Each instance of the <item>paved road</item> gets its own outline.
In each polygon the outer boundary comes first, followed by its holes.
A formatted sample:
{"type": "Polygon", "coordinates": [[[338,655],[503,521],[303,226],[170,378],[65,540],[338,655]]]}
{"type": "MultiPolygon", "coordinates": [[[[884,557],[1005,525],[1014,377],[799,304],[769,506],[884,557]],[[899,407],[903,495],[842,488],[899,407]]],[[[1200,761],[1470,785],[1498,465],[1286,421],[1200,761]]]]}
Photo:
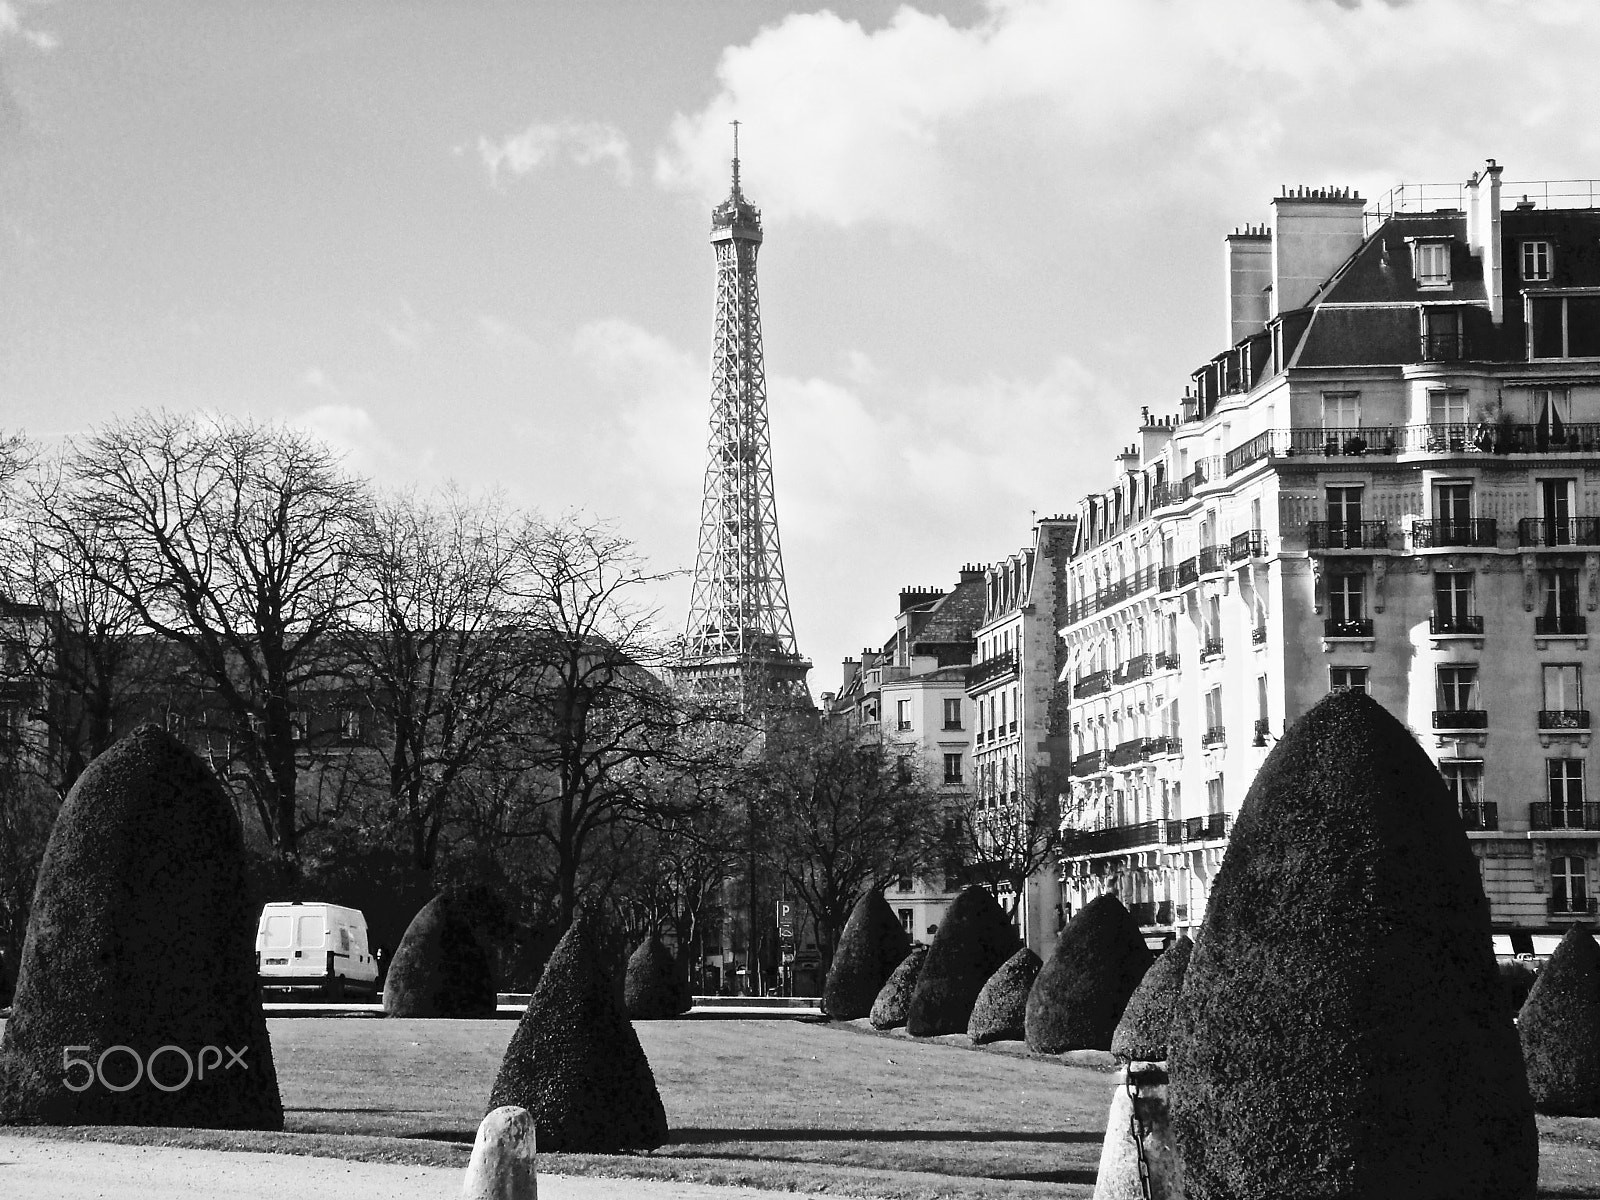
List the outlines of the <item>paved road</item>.
{"type": "MultiPolygon", "coordinates": [[[[48,1200],[281,1200],[285,1197],[349,1196],[369,1200],[452,1200],[460,1195],[465,1173],[458,1169],[365,1163],[295,1155],[180,1149],[35,1139],[0,1132],[0,1196],[48,1200]]],[[[774,1194],[751,1189],[653,1181],[540,1175],[538,1189],[540,1200],[771,1200],[774,1194]]],[[[828,1200],[820,1196],[805,1197],[787,1192],[791,1200],[828,1200]]]]}

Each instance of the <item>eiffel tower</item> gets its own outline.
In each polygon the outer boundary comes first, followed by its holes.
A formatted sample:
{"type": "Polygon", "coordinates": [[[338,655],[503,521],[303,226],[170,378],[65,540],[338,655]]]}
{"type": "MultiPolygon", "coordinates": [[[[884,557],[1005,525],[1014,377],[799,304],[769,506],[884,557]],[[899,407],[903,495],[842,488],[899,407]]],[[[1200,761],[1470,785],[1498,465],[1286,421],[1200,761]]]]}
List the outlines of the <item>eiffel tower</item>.
{"type": "Polygon", "coordinates": [[[763,237],[759,211],[742,194],[739,175],[738,125],[735,121],[731,192],[712,212],[711,238],[717,262],[717,298],[711,373],[711,418],[698,550],[682,658],[674,670],[679,682],[695,694],[745,713],[812,707],[806,677],[811,665],[796,648],[783,569],[774,492],[756,262],[763,237]]]}

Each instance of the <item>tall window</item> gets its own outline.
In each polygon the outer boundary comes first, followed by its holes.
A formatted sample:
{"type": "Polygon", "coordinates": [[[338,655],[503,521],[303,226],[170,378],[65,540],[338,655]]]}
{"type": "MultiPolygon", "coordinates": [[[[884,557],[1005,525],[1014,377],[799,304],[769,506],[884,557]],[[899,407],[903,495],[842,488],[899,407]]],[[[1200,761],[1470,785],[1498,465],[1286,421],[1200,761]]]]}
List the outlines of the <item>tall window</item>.
{"type": "Polygon", "coordinates": [[[1473,615],[1473,572],[1436,572],[1434,578],[1435,632],[1464,632],[1470,623],[1467,619],[1473,615]]]}
{"type": "Polygon", "coordinates": [[[1213,595],[1208,598],[1205,610],[1205,616],[1203,636],[1206,643],[1214,647],[1220,645],[1222,638],[1220,597],[1213,595]]]}
{"type": "Polygon", "coordinates": [[[958,698],[946,698],[943,703],[944,713],[944,728],[950,730],[962,728],[962,701],[958,698]]]}
{"type": "Polygon", "coordinates": [[[1476,665],[1450,665],[1437,667],[1438,707],[1445,712],[1454,713],[1473,711],[1480,709],[1478,682],[1478,669],[1476,665]]]}
{"type": "Polygon", "coordinates": [[[1330,671],[1330,692],[1351,690],[1367,693],[1368,667],[1331,666],[1330,671]]]}
{"type": "Polygon", "coordinates": [[[1551,242],[1540,240],[1522,241],[1521,248],[1521,277],[1524,282],[1543,282],[1551,280],[1551,242]]]}
{"type": "Polygon", "coordinates": [[[1428,392],[1429,406],[1429,423],[1436,425],[1463,425],[1467,422],[1468,400],[1466,391],[1461,389],[1433,389],[1428,392]]]}
{"type": "Polygon", "coordinates": [[[1451,283],[1450,260],[1450,242],[1441,240],[1437,241],[1418,241],[1413,244],[1414,254],[1414,274],[1419,287],[1446,287],[1451,283]]]}
{"type": "Polygon", "coordinates": [[[1481,802],[1483,763],[1479,761],[1443,760],[1438,765],[1442,777],[1458,811],[1468,812],[1481,802]]]}
{"type": "Polygon", "coordinates": [[[899,731],[907,731],[912,728],[911,713],[911,701],[907,699],[901,699],[896,701],[897,727],[899,731]]]}
{"type": "Polygon", "coordinates": [[[1362,520],[1362,496],[1363,488],[1359,486],[1328,486],[1326,490],[1326,503],[1327,523],[1334,528],[1347,528],[1359,526],[1362,520]]]}
{"type": "Polygon", "coordinates": [[[1540,613],[1536,625],[1536,632],[1550,634],[1582,632],[1584,620],[1579,608],[1579,570],[1575,568],[1545,568],[1540,570],[1540,613]]]}
{"type": "Polygon", "coordinates": [[[1588,911],[1587,886],[1587,864],[1583,857],[1574,855],[1554,856],[1550,863],[1552,908],[1558,912],[1580,913],[1588,911]]]}
{"type": "Polygon", "coordinates": [[[1357,429],[1360,425],[1360,392],[1327,392],[1323,394],[1323,429],[1328,430],[1357,429]]]}
{"type": "Polygon", "coordinates": [[[1545,544],[1554,545],[1572,544],[1571,501],[1575,481],[1571,479],[1544,479],[1540,481],[1541,505],[1541,514],[1544,525],[1543,540],[1545,544]]]}
{"type": "Polygon", "coordinates": [[[1559,295],[1555,296],[1530,296],[1525,300],[1528,323],[1528,354],[1533,359],[1600,356],[1600,295],[1559,295]]]}
{"type": "Polygon", "coordinates": [[[1358,627],[1365,619],[1364,595],[1365,591],[1365,576],[1360,572],[1335,573],[1329,576],[1329,601],[1330,617],[1335,627],[1358,627]]]}
{"type": "Polygon", "coordinates": [[[1547,759],[1547,796],[1549,804],[1549,825],[1556,829],[1582,829],[1584,825],[1584,761],[1580,759],[1562,758],[1547,759]]]}
{"type": "Polygon", "coordinates": [[[1224,778],[1221,774],[1206,781],[1207,795],[1207,813],[1213,815],[1222,813],[1224,809],[1224,778]]]}
{"type": "Polygon", "coordinates": [[[1583,706],[1581,692],[1581,670],[1579,664],[1544,664],[1543,669],[1543,709],[1554,712],[1582,710],[1583,706]]]}
{"type": "Polygon", "coordinates": [[[1206,736],[1209,741],[1221,740],[1224,729],[1221,687],[1214,687],[1205,694],[1205,711],[1207,731],[1206,736]]]}
{"type": "Polygon", "coordinates": [[[913,909],[903,908],[897,911],[903,930],[908,935],[912,934],[913,909]]]}
{"type": "Polygon", "coordinates": [[[958,752],[944,753],[944,783],[949,784],[958,784],[962,782],[962,753],[958,752]]]}
{"type": "Polygon", "coordinates": [[[1448,361],[1466,357],[1461,312],[1453,308],[1440,308],[1430,307],[1423,310],[1421,316],[1421,356],[1424,361],[1448,361]]]}

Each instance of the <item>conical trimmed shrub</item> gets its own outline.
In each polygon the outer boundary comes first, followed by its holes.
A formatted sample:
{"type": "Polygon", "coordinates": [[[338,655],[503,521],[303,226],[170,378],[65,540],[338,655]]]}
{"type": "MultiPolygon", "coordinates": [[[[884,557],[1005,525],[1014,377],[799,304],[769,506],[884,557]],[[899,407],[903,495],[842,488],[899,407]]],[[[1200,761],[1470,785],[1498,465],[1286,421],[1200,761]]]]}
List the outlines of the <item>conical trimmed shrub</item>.
{"type": "Polygon", "coordinates": [[[96,757],[75,783],[57,818],[42,861],[20,964],[12,1015],[0,1040],[0,1124],[103,1124],[281,1130],[283,1114],[256,972],[253,939],[258,914],[250,909],[242,834],[232,803],[200,757],[157,726],[145,724],[96,757]]]}
{"type": "Polygon", "coordinates": [[[1112,1037],[1110,1051],[1121,1061],[1165,1061],[1168,1055],[1173,1009],[1195,944],[1186,936],[1180,936],[1156,959],[1130,998],[1112,1037]]]}
{"type": "Polygon", "coordinates": [[[1054,1054],[1083,1049],[1107,1050],[1129,999],[1152,963],[1137,922],[1116,896],[1108,894],[1095,898],[1077,912],[1058,936],[1056,948],[1041,970],[1026,1001],[1025,1035],[1029,1048],[1038,1053],[1054,1054]]]}
{"type": "Polygon", "coordinates": [[[1520,1012],[1518,1027],[1532,1098],[1539,1112],[1584,1116],[1600,1116],[1600,947],[1587,929],[1575,928],[1568,931],[1538,976],[1520,1012]]]}
{"type": "Polygon", "coordinates": [[[602,965],[605,946],[592,920],[580,914],[552,952],[524,1015],[508,1046],[487,1105],[489,1111],[506,1104],[526,1108],[534,1117],[540,1151],[607,1153],[660,1147],[669,1136],[665,1113],[648,1061],[624,1009],[613,976],[602,965]]]}
{"type": "Polygon", "coordinates": [[[927,957],[928,947],[920,943],[913,946],[905,958],[891,974],[875,999],[869,1014],[870,1023],[877,1029],[885,1030],[905,1025],[917,981],[927,957]]]}
{"type": "Polygon", "coordinates": [[[624,1001],[628,1016],[634,1020],[669,1019],[683,1011],[684,989],[677,978],[674,958],[656,934],[652,933],[630,956],[626,965],[624,985],[624,1001]]]}
{"type": "Polygon", "coordinates": [[[1462,823],[1431,760],[1399,722],[1363,692],[1340,692],[1320,701],[1281,738],[1255,776],[1216,876],[1175,1011],[1169,1053],[1171,1119],[1189,1200],[1261,1200],[1292,1195],[1373,1200],[1524,1200],[1536,1191],[1538,1138],[1516,1031],[1503,1007],[1491,944],[1488,904],[1462,823]]]}
{"type": "Polygon", "coordinates": [[[973,1008],[966,1032],[975,1044],[986,1044],[1001,1040],[1018,1040],[1024,1036],[1025,1011],[1028,995],[1042,965],[1041,959],[1029,948],[1023,947],[1003,963],[982,987],[973,1008]]]}
{"type": "Polygon", "coordinates": [[[836,1020],[850,1020],[869,1015],[883,985],[909,952],[910,940],[888,903],[876,889],[871,889],[858,900],[842,931],[824,985],[822,1000],[823,1013],[836,1020]]]}
{"type": "Polygon", "coordinates": [[[988,891],[976,885],[963,889],[941,919],[913,993],[906,1020],[907,1032],[918,1038],[966,1032],[975,1001],[985,982],[1017,950],[1017,935],[1003,909],[988,891]]]}
{"type": "Polygon", "coordinates": [[[389,1016],[429,1018],[491,1018],[497,1015],[497,994],[490,957],[461,899],[452,891],[444,891],[428,902],[413,918],[391,959],[383,992],[383,1008],[389,1016]]]}

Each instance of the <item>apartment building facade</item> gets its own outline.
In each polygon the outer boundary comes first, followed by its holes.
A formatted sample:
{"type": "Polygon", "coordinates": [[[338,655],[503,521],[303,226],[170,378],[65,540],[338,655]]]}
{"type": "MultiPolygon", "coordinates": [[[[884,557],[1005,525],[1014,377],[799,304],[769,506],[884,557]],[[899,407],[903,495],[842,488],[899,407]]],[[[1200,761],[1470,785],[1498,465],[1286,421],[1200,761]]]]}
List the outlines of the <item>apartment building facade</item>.
{"type": "Polygon", "coordinates": [[[1228,348],[1196,371],[1179,414],[1146,418],[1117,462],[1112,485],[1081,502],[1061,635],[1066,647],[1074,775],[1060,876],[1067,907],[1112,890],[1130,904],[1152,941],[1197,926],[1233,817],[1274,738],[1330,688],[1362,687],[1404,721],[1440,766],[1480,863],[1496,930],[1525,937],[1589,918],[1600,883],[1600,815],[1585,694],[1600,666],[1586,629],[1600,597],[1600,190],[1591,185],[1505,185],[1493,160],[1462,187],[1401,188],[1373,206],[1345,192],[1300,190],[1274,199],[1271,223],[1226,238],[1228,348]]]}

